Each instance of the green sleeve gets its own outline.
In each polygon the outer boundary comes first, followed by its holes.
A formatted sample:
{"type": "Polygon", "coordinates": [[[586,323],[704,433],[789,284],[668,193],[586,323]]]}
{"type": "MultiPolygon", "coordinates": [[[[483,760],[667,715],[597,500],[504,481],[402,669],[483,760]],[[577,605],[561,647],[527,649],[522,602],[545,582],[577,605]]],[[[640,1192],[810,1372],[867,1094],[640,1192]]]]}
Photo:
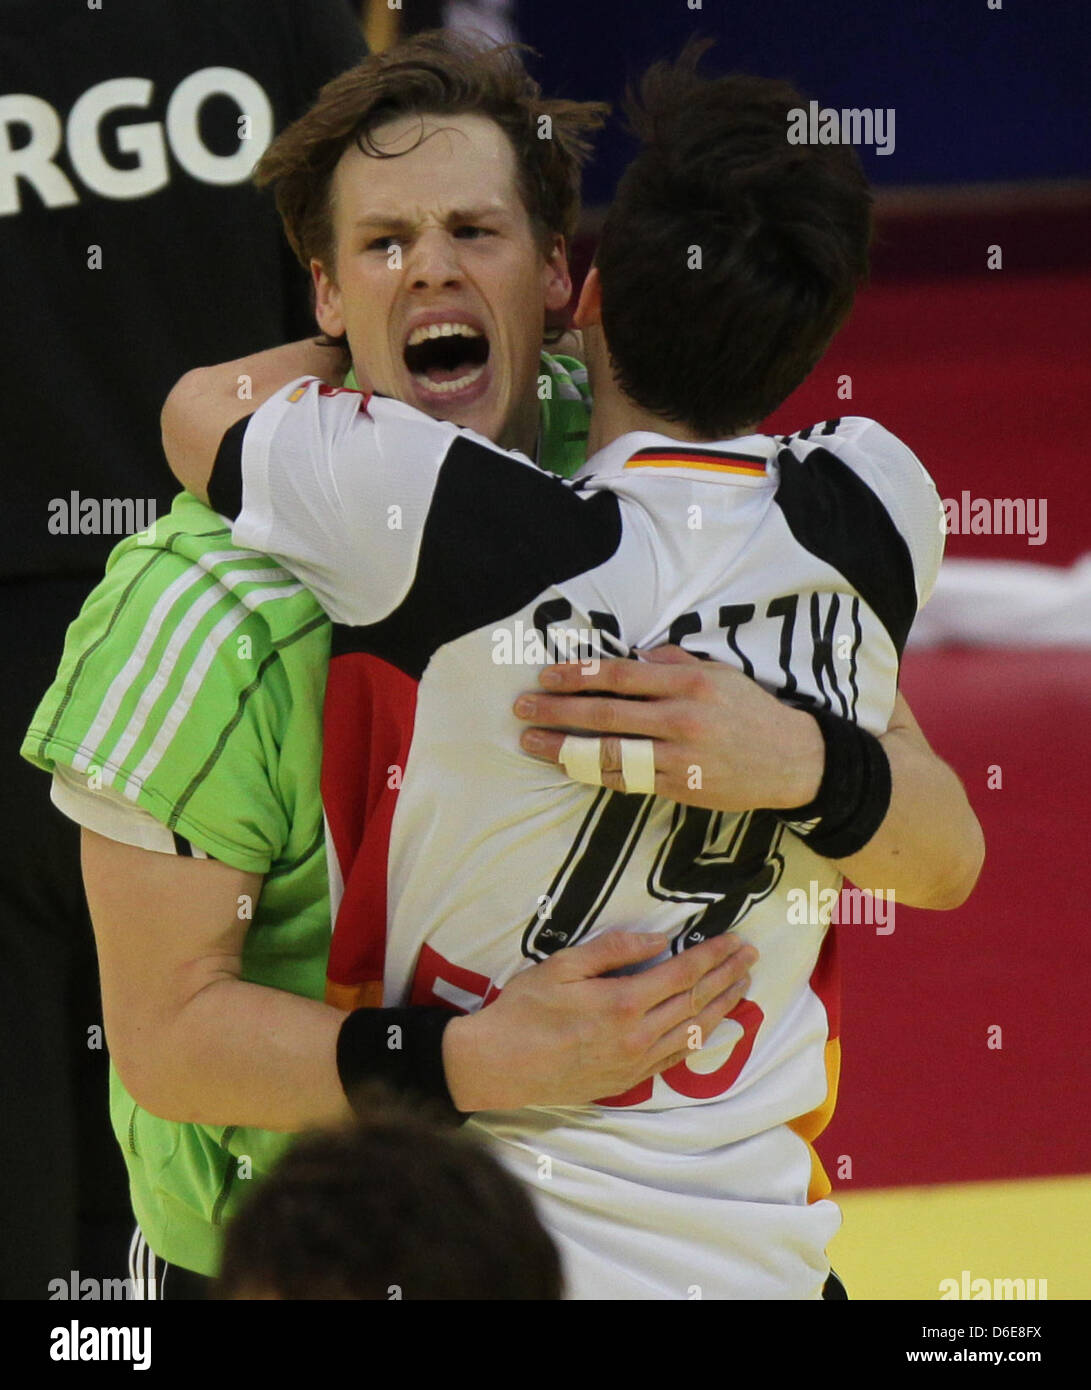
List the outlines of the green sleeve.
{"type": "MultiPolygon", "coordinates": [[[[291,649],[327,640],[327,624],[309,595],[271,559],[235,550],[221,519],[204,507],[205,535],[175,533],[161,523],[151,546],[129,538],[112,553],[107,572],[69,629],[58,673],[37,709],[22,748],[23,756],[46,772],[61,764],[86,777],[89,789],[114,788],[208,854],[242,870],[264,874],[285,853],[293,810],[282,793],[296,772],[281,765],[286,725],[295,701],[307,696],[293,677],[291,649]]],[[[320,710],[326,665],[314,661],[315,708],[320,710]]]]}

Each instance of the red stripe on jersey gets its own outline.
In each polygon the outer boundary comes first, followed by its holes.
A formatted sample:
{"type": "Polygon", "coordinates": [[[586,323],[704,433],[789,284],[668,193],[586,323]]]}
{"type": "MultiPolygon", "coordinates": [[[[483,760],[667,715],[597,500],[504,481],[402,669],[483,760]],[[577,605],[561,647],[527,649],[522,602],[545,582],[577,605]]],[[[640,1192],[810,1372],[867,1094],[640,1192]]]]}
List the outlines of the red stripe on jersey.
{"type": "Polygon", "coordinates": [[[832,923],[828,928],[815,966],[810,979],[810,986],[824,1007],[828,1020],[828,1039],[833,1040],[839,1038],[841,1018],[841,987],[837,943],[837,927],[832,923]]]}
{"type": "MultiPolygon", "coordinates": [[[[335,396],[341,394],[352,394],[360,397],[359,410],[363,413],[368,413],[367,409],[373,393],[364,393],[353,388],[341,387],[336,387],[321,381],[318,386],[318,393],[322,396],[335,396]]],[[[296,397],[296,393],[289,399],[294,400],[296,397]]]]}
{"type": "Polygon", "coordinates": [[[814,1146],[814,1140],[826,1129],[836,1106],[840,1073],[840,1045],[839,1041],[841,1008],[840,974],[837,950],[837,926],[830,924],[809,982],[811,989],[823,1005],[828,1021],[828,1033],[824,1051],[827,1092],[824,1101],[813,1110],[788,1122],[787,1127],[806,1142],[810,1153],[812,1170],[807,1202],[822,1200],[830,1194],[832,1186],[814,1146]]]}
{"type": "Polygon", "coordinates": [[[331,659],[325,704],[322,798],[345,889],[331,941],[328,975],[331,1001],[344,1005],[347,989],[357,991],[357,1002],[377,1000],[377,990],[364,987],[381,983],[384,971],[387,924],[387,873],[391,826],[412,737],[418,682],[379,657],[352,651],[331,659]]]}
{"type": "Polygon", "coordinates": [[[412,984],[409,1001],[409,1006],[441,1006],[463,1014],[469,1011],[461,1002],[451,997],[453,985],[455,991],[478,1001],[482,1008],[501,993],[486,976],[448,961],[425,942],[421,948],[412,984]]]}

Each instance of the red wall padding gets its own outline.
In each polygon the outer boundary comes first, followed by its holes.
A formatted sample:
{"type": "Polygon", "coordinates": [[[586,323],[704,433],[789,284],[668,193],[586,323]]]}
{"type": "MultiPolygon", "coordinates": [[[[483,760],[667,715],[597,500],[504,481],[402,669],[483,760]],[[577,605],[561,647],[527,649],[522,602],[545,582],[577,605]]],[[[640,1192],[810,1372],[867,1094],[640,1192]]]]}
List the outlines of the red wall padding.
{"type": "Polygon", "coordinates": [[[861,1187],[1086,1172],[1091,1164],[1091,1048],[1088,1043],[1091,990],[1091,652],[955,650],[909,655],[901,687],[933,746],[960,774],[986,833],[987,859],[978,888],[965,906],[947,914],[896,907],[894,934],[878,936],[873,926],[839,926],[843,983],[842,1082],[838,1112],[818,1146],[832,1178],[840,1155],[852,1157],[852,1184],[861,1187]],[[988,1028],[1001,1027],[999,1051],[987,1047],[988,1028]],[[1002,787],[988,790],[988,768],[999,767],[1002,787]]]}

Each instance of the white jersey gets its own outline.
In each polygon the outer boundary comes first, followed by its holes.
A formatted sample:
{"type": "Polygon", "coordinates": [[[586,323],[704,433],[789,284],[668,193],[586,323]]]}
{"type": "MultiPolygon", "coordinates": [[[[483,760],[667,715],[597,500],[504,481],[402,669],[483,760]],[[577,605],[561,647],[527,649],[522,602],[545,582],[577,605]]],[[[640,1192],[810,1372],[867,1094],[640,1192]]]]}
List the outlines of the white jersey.
{"type": "Polygon", "coordinates": [[[612,929],[667,930],[675,951],[731,928],[760,951],[748,996],[687,1061],[623,1094],[586,1106],[476,1115],[471,1123],[536,1190],[542,1216],[562,1247],[570,1291],[577,1297],[819,1298],[838,1215],[810,1142],[829,1117],[837,1090],[836,993],[828,910],[799,912],[841,879],[769,810],[729,815],[583,785],[520,752],[512,703],[548,661],[628,653],[670,642],[735,666],[780,697],[884,732],[894,705],[902,646],[943,554],[943,510],[930,478],[910,451],[873,420],[846,418],[785,438],[753,436],[697,447],[645,432],[617,438],[567,484],[472,434],[393,402],[303,381],[288,386],[225,437],[210,489],[214,506],[236,516],[235,542],[271,554],[309,586],[336,623],[327,711],[325,795],[336,892],[344,893],[330,962],[335,998],[358,1003],[381,972],[384,1004],[440,1004],[470,1012],[488,1003],[515,974],[558,950],[612,929]]]}

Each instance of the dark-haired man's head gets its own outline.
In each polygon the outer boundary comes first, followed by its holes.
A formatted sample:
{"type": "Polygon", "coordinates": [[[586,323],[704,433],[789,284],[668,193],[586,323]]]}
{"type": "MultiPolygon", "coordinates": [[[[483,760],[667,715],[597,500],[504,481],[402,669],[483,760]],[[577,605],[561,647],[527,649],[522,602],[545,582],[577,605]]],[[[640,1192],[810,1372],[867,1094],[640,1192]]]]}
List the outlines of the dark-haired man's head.
{"type": "Polygon", "coordinates": [[[623,176],[605,222],[596,262],[575,320],[584,326],[597,401],[611,377],[627,399],[649,415],[676,423],[692,438],[725,439],[759,423],[793,391],[814,367],[850,310],[856,289],[866,275],[871,226],[871,196],[854,149],[847,145],[800,145],[788,143],[789,112],[807,103],[788,83],[749,76],[702,78],[694,70],[698,47],[676,64],[659,64],[648,71],[626,110],[643,147],[623,176]]]}
{"type": "Polygon", "coordinates": [[[561,1299],[562,1275],[557,1249],[537,1218],[529,1193],[483,1146],[461,1131],[442,1128],[404,1110],[376,1091],[373,1118],[347,1129],[309,1134],[294,1144],[228,1228],[217,1293],[225,1299],[349,1300],[434,1299],[561,1299]]]}
{"type": "Polygon", "coordinates": [[[539,357],[547,312],[562,310],[571,294],[565,247],[578,219],[580,171],[590,131],[603,123],[604,105],[544,99],[511,47],[486,46],[444,31],[418,36],[367,59],[326,86],[311,110],[273,142],[257,167],[258,182],[272,185],[292,248],[314,278],[319,325],[333,338],[346,338],[358,375],[377,391],[400,399],[437,418],[454,419],[509,447],[532,451],[537,431],[539,357]]]}

